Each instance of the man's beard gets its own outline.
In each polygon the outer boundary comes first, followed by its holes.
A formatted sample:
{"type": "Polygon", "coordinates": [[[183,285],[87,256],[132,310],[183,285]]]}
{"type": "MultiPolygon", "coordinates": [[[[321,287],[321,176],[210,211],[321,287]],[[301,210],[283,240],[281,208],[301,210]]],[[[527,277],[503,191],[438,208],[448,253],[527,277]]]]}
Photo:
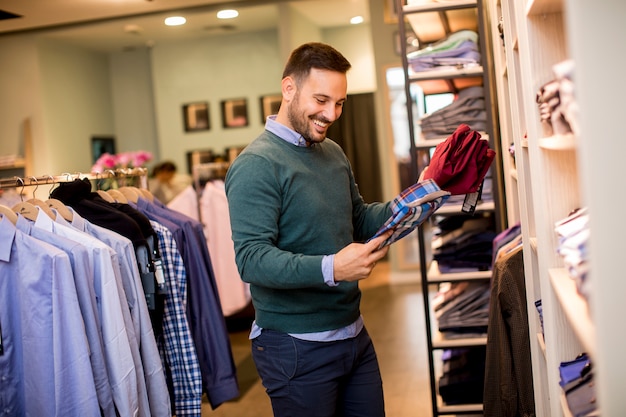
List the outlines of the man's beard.
{"type": "Polygon", "coordinates": [[[326,131],[330,124],[329,121],[322,118],[318,119],[328,124],[324,132],[320,138],[320,134],[311,127],[311,118],[302,113],[298,113],[299,99],[299,93],[296,93],[293,101],[289,104],[288,113],[288,118],[293,130],[299,133],[309,145],[322,142],[325,140],[326,131]]]}

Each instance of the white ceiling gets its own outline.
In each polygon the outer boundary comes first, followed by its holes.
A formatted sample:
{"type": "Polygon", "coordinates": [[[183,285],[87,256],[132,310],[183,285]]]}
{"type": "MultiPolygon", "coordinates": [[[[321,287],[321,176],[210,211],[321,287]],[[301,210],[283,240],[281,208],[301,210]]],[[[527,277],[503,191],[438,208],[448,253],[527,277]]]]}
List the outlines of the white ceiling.
{"type": "Polygon", "coordinates": [[[221,0],[16,0],[0,0],[0,10],[24,16],[19,18],[0,20],[0,36],[9,33],[47,29],[44,33],[49,36],[103,51],[112,51],[154,45],[163,40],[192,38],[217,34],[264,30],[277,27],[279,20],[278,3],[287,3],[318,26],[324,28],[348,25],[351,17],[361,15],[369,22],[368,0],[236,0],[225,3],[221,0]],[[225,7],[239,9],[239,17],[231,20],[218,20],[215,16],[216,11],[225,7]],[[164,18],[173,14],[184,15],[187,19],[187,24],[177,27],[166,27],[163,23],[164,18]]]}

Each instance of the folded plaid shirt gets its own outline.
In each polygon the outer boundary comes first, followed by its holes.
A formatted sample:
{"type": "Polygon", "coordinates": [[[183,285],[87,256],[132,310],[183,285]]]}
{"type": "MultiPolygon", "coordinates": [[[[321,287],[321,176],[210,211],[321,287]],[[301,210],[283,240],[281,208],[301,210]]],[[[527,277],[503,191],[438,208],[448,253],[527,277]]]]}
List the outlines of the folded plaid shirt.
{"type": "Polygon", "coordinates": [[[450,197],[450,192],[441,189],[431,178],[414,184],[403,191],[394,199],[391,206],[392,210],[392,214],[389,218],[370,240],[379,236],[389,230],[393,230],[393,234],[381,244],[380,248],[391,244],[407,235],[415,229],[436,211],[450,197]]]}

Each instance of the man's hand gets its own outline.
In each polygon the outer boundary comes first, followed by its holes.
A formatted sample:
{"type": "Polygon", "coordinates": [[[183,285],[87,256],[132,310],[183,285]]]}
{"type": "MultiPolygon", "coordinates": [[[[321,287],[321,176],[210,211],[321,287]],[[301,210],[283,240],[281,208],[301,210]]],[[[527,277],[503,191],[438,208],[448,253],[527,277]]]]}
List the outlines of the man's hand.
{"type": "Polygon", "coordinates": [[[336,254],[334,258],[334,278],[335,282],[346,281],[355,281],[367,278],[378,261],[384,257],[388,252],[389,246],[385,246],[379,250],[378,247],[392,234],[392,230],[364,244],[358,243],[352,243],[345,247],[336,254]]]}

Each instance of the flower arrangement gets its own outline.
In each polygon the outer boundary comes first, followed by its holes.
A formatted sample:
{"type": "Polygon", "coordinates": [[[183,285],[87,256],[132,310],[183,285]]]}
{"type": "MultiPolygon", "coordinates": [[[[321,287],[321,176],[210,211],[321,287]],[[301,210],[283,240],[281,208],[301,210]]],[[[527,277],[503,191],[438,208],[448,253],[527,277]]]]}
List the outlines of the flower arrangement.
{"type": "Polygon", "coordinates": [[[130,168],[141,167],[152,159],[153,155],[149,151],[132,151],[115,154],[103,153],[91,168],[91,172],[104,172],[108,170],[113,170],[123,168],[130,168]]]}
{"type": "MultiPolygon", "coordinates": [[[[116,154],[104,153],[97,159],[91,170],[92,173],[103,173],[110,170],[129,169],[143,167],[145,163],[149,162],[153,156],[150,152],[144,151],[130,151],[116,154]]],[[[113,177],[104,179],[98,182],[97,188],[102,190],[115,189],[123,185],[133,186],[138,186],[138,177],[126,178],[126,176],[118,177],[117,175],[113,177]],[[118,184],[118,180],[123,181],[118,184]]]]}

